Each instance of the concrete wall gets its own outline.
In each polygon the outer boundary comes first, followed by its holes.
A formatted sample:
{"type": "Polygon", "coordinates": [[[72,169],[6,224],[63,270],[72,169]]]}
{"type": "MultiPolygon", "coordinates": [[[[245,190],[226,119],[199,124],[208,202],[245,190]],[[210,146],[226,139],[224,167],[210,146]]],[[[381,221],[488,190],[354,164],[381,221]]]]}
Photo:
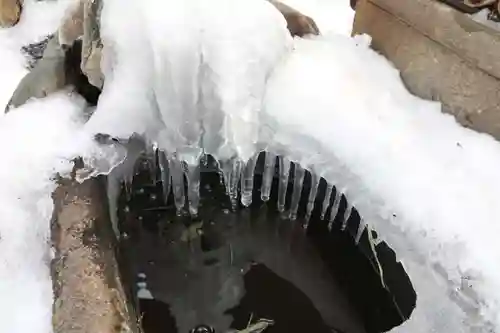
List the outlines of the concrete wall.
{"type": "Polygon", "coordinates": [[[473,21],[467,16],[435,0],[358,0],[353,34],[367,33],[373,37],[373,48],[391,60],[400,71],[405,84],[412,93],[427,99],[442,101],[444,111],[452,113],[461,124],[479,131],[488,133],[500,140],[500,33],[473,21]]]}

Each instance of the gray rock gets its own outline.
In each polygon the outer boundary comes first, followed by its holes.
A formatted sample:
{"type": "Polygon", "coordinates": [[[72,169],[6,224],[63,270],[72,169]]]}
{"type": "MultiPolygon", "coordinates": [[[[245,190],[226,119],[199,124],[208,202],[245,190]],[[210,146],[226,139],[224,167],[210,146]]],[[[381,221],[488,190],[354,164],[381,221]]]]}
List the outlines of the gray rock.
{"type": "Polygon", "coordinates": [[[95,0],[91,1],[85,1],[83,29],[82,68],[82,72],[87,76],[90,83],[98,88],[102,89],[104,81],[104,77],[101,70],[101,59],[103,46],[100,33],[100,17],[103,4],[101,0],[95,0]]]}
{"type": "Polygon", "coordinates": [[[52,93],[62,89],[65,85],[64,58],[64,51],[60,46],[57,38],[52,37],[49,41],[42,57],[32,71],[27,74],[22,80],[14,92],[12,97],[7,106],[5,112],[11,111],[10,109],[18,107],[24,104],[32,98],[42,98],[52,93]]]}
{"type": "Polygon", "coordinates": [[[68,13],[59,29],[59,44],[71,46],[77,39],[81,38],[83,44],[82,48],[81,67],[82,72],[87,76],[89,83],[102,90],[104,79],[100,66],[102,50],[103,47],[100,34],[100,18],[102,7],[102,0],[79,0],[78,4],[68,13]]]}

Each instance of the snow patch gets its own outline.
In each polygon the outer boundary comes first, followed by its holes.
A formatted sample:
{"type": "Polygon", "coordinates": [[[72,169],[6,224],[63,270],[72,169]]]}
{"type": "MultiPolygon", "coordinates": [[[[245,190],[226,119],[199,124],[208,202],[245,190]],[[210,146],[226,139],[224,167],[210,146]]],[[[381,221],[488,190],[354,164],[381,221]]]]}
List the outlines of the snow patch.
{"type": "MultiPolygon", "coordinates": [[[[52,311],[53,295],[50,273],[51,247],[50,236],[50,220],[52,216],[53,204],[51,195],[56,186],[52,178],[58,173],[65,175],[72,170],[71,158],[75,147],[70,144],[83,124],[82,113],[83,100],[68,97],[65,93],[59,93],[42,100],[31,102],[6,115],[0,116],[0,149],[3,162],[0,166],[0,181],[1,185],[0,198],[0,271],[0,318],[3,331],[15,333],[38,332],[52,332],[52,311]]],[[[80,147],[75,151],[85,150],[80,147]]]]}
{"type": "Polygon", "coordinates": [[[488,320],[499,327],[500,273],[496,264],[500,256],[496,242],[500,226],[496,222],[500,214],[500,176],[495,168],[500,162],[500,145],[491,137],[461,127],[452,116],[441,113],[440,104],[419,99],[406,91],[396,70],[382,57],[369,49],[366,41],[339,36],[328,36],[309,40],[297,39],[293,53],[276,71],[268,84],[265,112],[274,118],[275,137],[291,154],[300,151],[295,158],[303,164],[318,154],[323,159],[321,168],[327,180],[341,188],[363,217],[395,251],[406,267],[417,291],[417,307],[409,322],[394,331],[415,332],[489,332],[488,320]]]}
{"type": "Polygon", "coordinates": [[[34,0],[23,0],[23,12],[20,21],[13,27],[6,29],[0,29],[0,71],[1,75],[0,84],[0,112],[3,113],[4,107],[9,101],[18,83],[28,72],[25,67],[27,62],[25,58],[21,56],[20,51],[22,47],[32,43],[40,42],[48,36],[56,31],[60,24],[65,13],[77,0],[40,1],[34,0]]]}

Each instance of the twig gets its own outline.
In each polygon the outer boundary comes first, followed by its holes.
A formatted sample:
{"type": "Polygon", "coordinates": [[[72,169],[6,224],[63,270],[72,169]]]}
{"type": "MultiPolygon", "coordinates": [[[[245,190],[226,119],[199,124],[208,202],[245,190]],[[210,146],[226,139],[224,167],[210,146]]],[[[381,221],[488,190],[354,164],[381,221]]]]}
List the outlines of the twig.
{"type": "Polygon", "coordinates": [[[260,319],[254,324],[250,325],[246,328],[238,331],[231,331],[226,333],[261,333],[265,331],[270,326],[274,325],[274,321],[272,320],[264,319],[260,319]]]}

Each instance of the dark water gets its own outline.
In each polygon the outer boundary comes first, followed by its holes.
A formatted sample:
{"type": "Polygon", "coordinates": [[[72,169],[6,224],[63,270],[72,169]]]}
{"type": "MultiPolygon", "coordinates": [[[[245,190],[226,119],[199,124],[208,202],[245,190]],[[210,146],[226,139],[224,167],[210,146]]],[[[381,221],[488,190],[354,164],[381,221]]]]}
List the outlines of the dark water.
{"type": "MultiPolygon", "coordinates": [[[[330,233],[326,228],[326,222],[319,219],[319,210],[315,210],[307,232],[302,226],[304,220],[291,221],[280,218],[276,210],[276,191],[272,190],[272,198],[266,205],[259,200],[260,176],[255,179],[254,202],[251,208],[230,212],[229,203],[216,172],[202,173],[201,204],[199,218],[176,217],[174,206],[162,204],[161,184],[154,182],[149,171],[142,171],[134,181],[134,193],[128,202],[123,198],[122,207],[129,206],[129,213],[122,212],[122,228],[130,236],[121,243],[127,260],[128,272],[135,282],[145,280],[154,300],[140,300],[139,306],[145,333],[162,332],[187,332],[198,324],[212,325],[218,333],[230,329],[244,329],[251,317],[255,320],[263,318],[273,320],[275,324],[264,332],[274,333],[335,332],[353,333],[385,331],[401,323],[410,314],[415,302],[415,295],[406,274],[391,255],[390,249],[384,252],[389,260],[384,260],[384,273],[393,277],[392,286],[396,293],[382,287],[373,259],[374,253],[367,244],[366,230],[360,245],[355,247],[351,233],[334,228],[330,233]],[[146,274],[146,279],[137,278],[138,273],[146,274]]],[[[356,213],[349,223],[351,231],[357,231],[356,213]]],[[[306,185],[299,213],[305,210],[307,191],[306,185]]],[[[318,202],[323,201],[324,183],[318,196],[318,202]]]]}
{"type": "MultiPolygon", "coordinates": [[[[274,324],[268,328],[266,332],[274,333],[299,332],[333,333],[342,331],[334,329],[325,322],[321,315],[307,295],[290,282],[275,273],[265,265],[255,263],[243,277],[244,281],[245,294],[238,305],[224,312],[233,316],[231,328],[243,328],[247,326],[252,316],[256,319],[261,318],[273,318],[274,324]]],[[[139,299],[139,304],[143,317],[141,317],[145,333],[178,332],[176,320],[169,305],[157,299],[139,299]]]]}
{"type": "Polygon", "coordinates": [[[235,308],[229,310],[228,313],[232,314],[234,319],[231,326],[235,328],[244,328],[248,321],[248,314],[251,313],[257,318],[272,318],[276,323],[268,329],[268,332],[306,332],[329,333],[333,332],[330,326],[326,323],[320,313],[307,295],[288,280],[282,278],[266,266],[262,264],[255,264],[244,276],[245,295],[240,302],[235,308]]]}

